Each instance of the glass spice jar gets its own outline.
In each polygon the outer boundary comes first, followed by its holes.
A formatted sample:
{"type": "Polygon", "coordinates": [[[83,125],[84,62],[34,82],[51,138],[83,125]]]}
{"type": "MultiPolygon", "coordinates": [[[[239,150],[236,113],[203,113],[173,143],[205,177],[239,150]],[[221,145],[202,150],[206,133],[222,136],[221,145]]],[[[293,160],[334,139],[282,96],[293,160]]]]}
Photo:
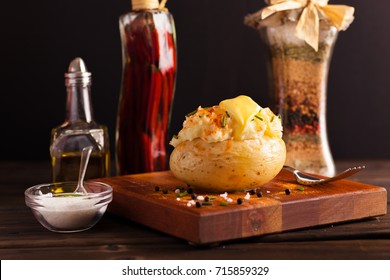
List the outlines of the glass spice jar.
{"type": "Polygon", "coordinates": [[[320,21],[318,44],[318,51],[314,49],[304,41],[295,36],[297,21],[293,19],[277,17],[277,21],[273,18],[262,24],[248,24],[257,28],[266,47],[271,106],[273,110],[281,115],[283,126],[283,138],[286,144],[287,155],[285,164],[310,173],[332,176],[335,174],[335,166],[328,142],[326,119],[327,80],[332,51],[338,35],[338,29],[324,21],[320,21]]]}
{"type": "Polygon", "coordinates": [[[296,28],[296,22],[288,21],[279,26],[269,26],[261,29],[260,33],[268,49],[269,79],[272,107],[282,116],[283,130],[283,138],[286,144],[287,155],[285,164],[307,172],[329,176],[333,176],[335,172],[335,166],[328,142],[326,120],[327,79],[332,52],[338,33],[335,27],[329,25],[325,22],[320,23],[319,47],[317,51],[300,39],[293,35],[296,28]]]}

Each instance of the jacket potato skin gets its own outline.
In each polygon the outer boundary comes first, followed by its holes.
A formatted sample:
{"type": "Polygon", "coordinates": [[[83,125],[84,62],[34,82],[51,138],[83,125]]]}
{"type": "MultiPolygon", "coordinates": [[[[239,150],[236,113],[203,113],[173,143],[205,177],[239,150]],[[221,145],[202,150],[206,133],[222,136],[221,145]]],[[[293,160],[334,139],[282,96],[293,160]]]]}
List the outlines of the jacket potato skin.
{"type": "Polygon", "coordinates": [[[199,138],[189,141],[185,141],[176,146],[170,157],[170,169],[177,178],[188,184],[205,191],[215,192],[236,191],[241,191],[263,185],[273,179],[281,170],[285,161],[286,155],[285,143],[281,138],[265,136],[259,139],[238,140],[228,140],[217,142],[207,142],[199,138]]]}

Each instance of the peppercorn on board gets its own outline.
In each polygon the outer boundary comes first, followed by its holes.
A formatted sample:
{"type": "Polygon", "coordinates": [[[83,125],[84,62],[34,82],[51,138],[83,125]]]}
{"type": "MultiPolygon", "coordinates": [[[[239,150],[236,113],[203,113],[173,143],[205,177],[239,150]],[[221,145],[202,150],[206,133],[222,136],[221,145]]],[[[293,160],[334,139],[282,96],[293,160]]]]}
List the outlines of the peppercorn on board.
{"type": "Polygon", "coordinates": [[[292,174],[283,169],[274,180],[254,190],[238,193],[211,193],[197,192],[196,187],[191,187],[176,179],[170,171],[147,173],[97,179],[113,186],[113,200],[109,206],[108,211],[136,222],[166,233],[189,241],[195,244],[207,244],[315,226],[355,220],[387,214],[387,197],[386,188],[345,180],[310,187],[297,184],[292,174]]]}

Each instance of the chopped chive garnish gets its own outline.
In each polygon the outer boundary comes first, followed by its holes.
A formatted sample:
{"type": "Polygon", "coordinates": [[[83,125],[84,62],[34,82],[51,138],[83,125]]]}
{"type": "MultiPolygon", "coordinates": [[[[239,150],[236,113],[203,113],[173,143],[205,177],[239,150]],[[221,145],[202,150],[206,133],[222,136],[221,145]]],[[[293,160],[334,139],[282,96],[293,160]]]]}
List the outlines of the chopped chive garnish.
{"type": "Polygon", "coordinates": [[[281,114],[278,114],[277,116],[281,121],[281,114]]]}
{"type": "Polygon", "coordinates": [[[178,192],[177,197],[183,197],[189,194],[187,193],[189,192],[185,191],[180,193],[179,194],[178,192]]]}
{"type": "Polygon", "coordinates": [[[270,122],[273,122],[275,116],[274,114],[271,118],[270,122]]]}
{"type": "Polygon", "coordinates": [[[298,187],[297,190],[302,191],[304,191],[304,187],[298,187]]]}
{"type": "Polygon", "coordinates": [[[256,118],[262,121],[263,121],[263,118],[259,116],[255,115],[256,118]]]}
{"type": "Polygon", "coordinates": [[[228,111],[226,111],[227,118],[228,116],[230,119],[230,113],[229,115],[228,111]]]}
{"type": "Polygon", "coordinates": [[[210,201],[211,200],[215,200],[216,198],[216,196],[209,196],[210,201]]]}
{"type": "Polygon", "coordinates": [[[227,120],[227,116],[225,115],[222,117],[222,121],[221,126],[224,128],[226,125],[227,120]]]}
{"type": "Polygon", "coordinates": [[[210,202],[202,202],[202,205],[207,206],[209,206],[213,204],[210,202]]]}
{"type": "Polygon", "coordinates": [[[186,117],[189,117],[197,113],[198,109],[195,109],[195,110],[187,114],[186,117]]]}
{"type": "Polygon", "coordinates": [[[220,202],[220,204],[218,205],[223,206],[227,206],[229,205],[225,202],[220,202]]]}

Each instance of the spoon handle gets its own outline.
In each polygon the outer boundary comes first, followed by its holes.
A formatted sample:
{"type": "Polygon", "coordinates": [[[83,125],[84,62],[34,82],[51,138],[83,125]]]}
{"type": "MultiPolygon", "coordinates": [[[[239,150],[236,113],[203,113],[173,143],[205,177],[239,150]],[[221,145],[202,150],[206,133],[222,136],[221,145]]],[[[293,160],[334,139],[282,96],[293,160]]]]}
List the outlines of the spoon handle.
{"type": "Polygon", "coordinates": [[[87,192],[84,187],[83,183],[90,156],[93,148],[94,147],[90,146],[83,148],[81,158],[79,173],[79,178],[77,188],[75,192],[80,191],[86,194],[87,192]]]}

